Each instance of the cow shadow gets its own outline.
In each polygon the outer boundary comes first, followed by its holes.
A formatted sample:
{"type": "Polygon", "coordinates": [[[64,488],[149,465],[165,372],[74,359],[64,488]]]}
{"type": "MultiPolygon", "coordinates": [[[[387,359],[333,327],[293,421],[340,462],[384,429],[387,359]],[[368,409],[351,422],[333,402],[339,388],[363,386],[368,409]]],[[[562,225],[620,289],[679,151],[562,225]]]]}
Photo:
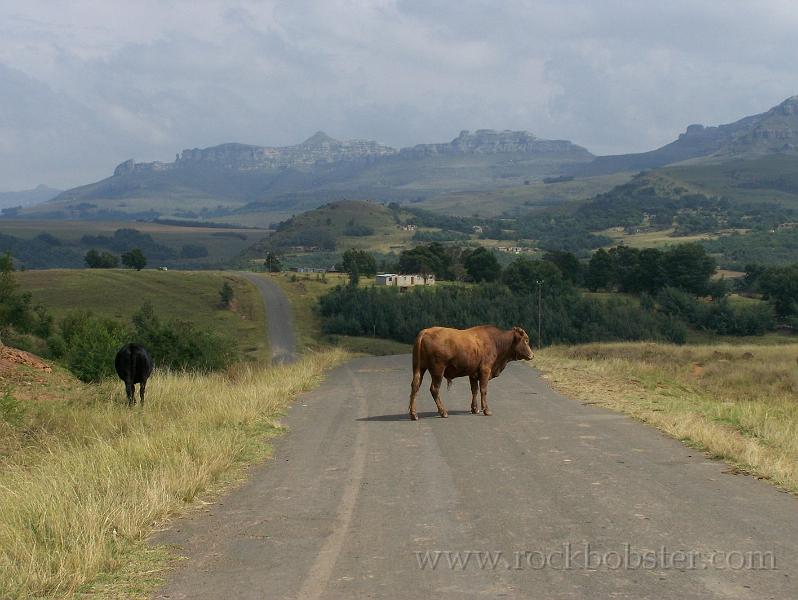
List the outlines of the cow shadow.
{"type": "MultiPolygon", "coordinates": [[[[383,422],[406,421],[410,421],[409,414],[406,412],[396,414],[375,415],[367,417],[363,417],[356,419],[357,421],[372,422],[383,422]]],[[[448,413],[450,418],[456,416],[472,415],[471,410],[449,410],[448,413]]],[[[430,418],[439,418],[437,411],[431,411],[427,412],[417,412],[419,419],[430,418]]]]}

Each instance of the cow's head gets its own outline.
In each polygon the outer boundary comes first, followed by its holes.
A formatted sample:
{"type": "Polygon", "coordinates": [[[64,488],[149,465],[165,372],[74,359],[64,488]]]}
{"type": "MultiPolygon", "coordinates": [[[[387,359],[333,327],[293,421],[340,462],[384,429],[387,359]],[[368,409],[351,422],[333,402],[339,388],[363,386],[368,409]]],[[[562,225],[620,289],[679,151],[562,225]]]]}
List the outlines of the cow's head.
{"type": "Polygon", "coordinates": [[[534,354],[530,346],[530,340],[528,335],[521,327],[514,327],[512,331],[514,335],[513,344],[513,348],[517,359],[530,360],[534,358],[534,354]]]}

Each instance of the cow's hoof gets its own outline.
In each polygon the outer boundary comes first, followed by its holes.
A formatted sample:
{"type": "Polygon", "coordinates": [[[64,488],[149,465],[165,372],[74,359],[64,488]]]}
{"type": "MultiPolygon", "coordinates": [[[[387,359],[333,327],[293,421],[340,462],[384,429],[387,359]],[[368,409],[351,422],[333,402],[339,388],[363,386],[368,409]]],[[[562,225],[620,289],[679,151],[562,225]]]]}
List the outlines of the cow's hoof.
{"type": "Polygon", "coordinates": [[[485,409],[483,412],[484,416],[491,416],[492,414],[492,413],[489,409],[485,409]]]}
{"type": "Polygon", "coordinates": [[[440,417],[443,418],[448,418],[448,412],[442,412],[444,413],[440,413],[440,417]]]}
{"type": "Polygon", "coordinates": [[[410,415],[409,415],[411,420],[416,421],[418,420],[418,417],[416,413],[410,413],[410,415]]]}
{"type": "Polygon", "coordinates": [[[472,407],[471,409],[471,413],[474,414],[478,414],[479,412],[479,411],[476,407],[472,407]]]}

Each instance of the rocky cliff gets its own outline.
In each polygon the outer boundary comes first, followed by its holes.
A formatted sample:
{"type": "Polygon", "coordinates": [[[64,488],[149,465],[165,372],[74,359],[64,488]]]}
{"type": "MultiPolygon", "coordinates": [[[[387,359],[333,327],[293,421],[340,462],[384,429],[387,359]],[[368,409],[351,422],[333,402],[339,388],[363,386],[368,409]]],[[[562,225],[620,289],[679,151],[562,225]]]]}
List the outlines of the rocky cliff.
{"type": "Polygon", "coordinates": [[[567,155],[574,159],[589,160],[593,155],[582,147],[565,140],[546,140],[536,138],[532,133],[525,131],[520,131],[481,129],[472,133],[467,130],[461,131],[458,137],[448,143],[422,144],[400,150],[400,155],[404,157],[420,157],[438,155],[495,154],[508,153],[538,155],[548,154],[561,156],[567,155]]]}

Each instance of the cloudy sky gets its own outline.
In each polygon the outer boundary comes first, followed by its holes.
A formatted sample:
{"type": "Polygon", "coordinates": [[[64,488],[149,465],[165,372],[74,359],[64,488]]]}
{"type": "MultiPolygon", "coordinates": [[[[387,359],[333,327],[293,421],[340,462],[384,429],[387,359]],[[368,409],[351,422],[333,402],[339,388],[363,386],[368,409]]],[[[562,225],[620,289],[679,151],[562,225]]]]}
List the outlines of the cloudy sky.
{"type": "Polygon", "coordinates": [[[398,146],[452,139],[462,128],[528,129],[541,137],[569,139],[598,154],[647,150],[670,141],[690,123],[718,124],[763,111],[798,92],[798,71],[794,66],[798,43],[798,4],[793,0],[526,0],[304,0],[241,2],[139,0],[135,2],[0,0],[0,191],[26,188],[42,183],[65,188],[106,177],[122,160],[172,160],[181,149],[234,141],[264,145],[295,144],[320,129],[337,138],[367,138],[398,146]]]}

